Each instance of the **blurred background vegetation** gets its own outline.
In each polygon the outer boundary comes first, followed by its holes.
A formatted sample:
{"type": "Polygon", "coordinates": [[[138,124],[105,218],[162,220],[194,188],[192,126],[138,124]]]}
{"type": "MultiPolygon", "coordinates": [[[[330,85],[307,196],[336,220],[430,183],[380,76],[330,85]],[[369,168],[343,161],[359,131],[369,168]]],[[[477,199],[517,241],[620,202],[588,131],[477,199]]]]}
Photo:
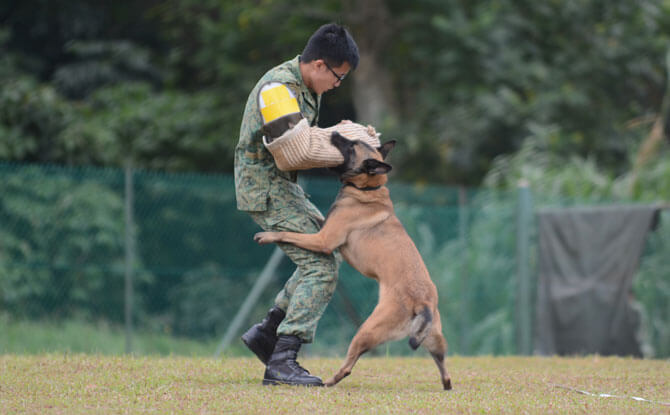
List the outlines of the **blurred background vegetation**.
{"type": "Polygon", "coordinates": [[[322,24],[333,20],[349,26],[361,49],[361,66],[341,88],[324,96],[321,124],[329,126],[344,118],[374,125],[388,138],[399,139],[400,146],[393,156],[399,180],[479,186],[498,156],[518,153],[526,141],[534,141],[534,149],[560,160],[584,159],[605,176],[616,177],[633,169],[636,158],[649,164],[667,145],[648,145],[643,158],[638,156],[659,117],[666,117],[662,110],[667,88],[666,54],[670,45],[670,0],[463,1],[459,0],[418,0],[410,3],[392,0],[335,1],[277,0],[122,0],[102,3],[88,0],[4,0],[0,6],[0,160],[119,166],[131,155],[137,166],[171,171],[232,172],[232,153],[236,143],[243,106],[251,87],[266,70],[300,53],[310,33],[322,24]]]}
{"type": "MultiPolygon", "coordinates": [[[[0,4],[0,161],[4,162],[0,217],[17,227],[0,226],[0,300],[20,318],[71,317],[73,303],[82,315],[100,309],[117,310],[108,320],[122,321],[122,297],[105,297],[108,292],[122,289],[122,279],[104,279],[107,274],[121,275],[123,265],[122,180],[115,171],[129,162],[140,169],[171,173],[171,185],[137,186],[145,195],[193,191],[175,206],[147,203],[144,215],[168,220],[144,225],[145,244],[165,249],[169,220],[203,206],[209,208],[177,230],[193,232],[191,241],[212,264],[200,259],[182,270],[171,263],[181,250],[162,252],[161,272],[140,265],[139,288],[156,296],[140,310],[165,316],[168,303],[172,302],[172,312],[189,320],[147,319],[161,331],[208,338],[221,334],[220,321],[237,305],[215,306],[223,301],[211,287],[216,284],[242,298],[252,282],[233,287],[219,277],[236,278],[235,266],[254,248],[245,246],[230,259],[217,258],[206,214],[218,211],[214,202],[232,203],[232,184],[225,179],[227,194],[216,194],[222,183],[203,175],[192,187],[188,173],[230,174],[243,108],[250,90],[266,70],[299,54],[312,31],[331,20],[348,25],[361,50],[361,63],[340,88],[324,95],[320,123],[327,127],[345,118],[376,126],[385,139],[399,140],[392,156],[393,183],[404,183],[414,189],[433,189],[425,210],[400,203],[397,209],[427,258],[434,255],[434,274],[444,274],[445,290],[465,282],[459,277],[466,268],[471,286],[493,308],[471,318],[480,322],[480,333],[503,327],[470,350],[456,342],[456,352],[506,353],[514,351],[509,296],[513,296],[513,282],[496,278],[513,273],[513,251],[513,208],[490,192],[513,190],[524,177],[541,203],[600,203],[670,201],[670,162],[668,140],[670,117],[670,0],[491,0],[487,1],[441,0],[326,0],[144,0],[101,2],[86,0],[3,0],[0,4]],[[467,219],[470,253],[462,256],[463,238],[435,242],[435,224],[424,219],[441,204],[458,208],[459,201],[435,201],[457,193],[455,186],[480,189],[467,198],[482,214],[467,219]],[[22,299],[48,297],[66,308],[33,309],[22,299]],[[51,280],[68,284],[57,297],[47,291],[51,280]],[[15,165],[66,166],[68,171],[47,167],[17,169],[15,165]],[[94,266],[77,265],[71,273],[72,258],[94,266]]],[[[643,263],[638,295],[652,304],[661,355],[670,355],[668,317],[670,290],[666,265],[670,231],[665,219],[653,240],[655,256],[643,263]]],[[[254,228],[233,210],[226,213],[238,233],[251,235],[254,228]]],[[[320,207],[326,210],[335,193],[326,194],[320,207]]],[[[457,315],[465,298],[449,304],[457,315]]],[[[469,322],[454,321],[453,332],[469,322]]],[[[452,219],[450,230],[455,233],[459,219],[452,219]]],[[[253,282],[257,269],[245,275],[253,282]]],[[[159,180],[150,174],[139,181],[159,180]]]]}

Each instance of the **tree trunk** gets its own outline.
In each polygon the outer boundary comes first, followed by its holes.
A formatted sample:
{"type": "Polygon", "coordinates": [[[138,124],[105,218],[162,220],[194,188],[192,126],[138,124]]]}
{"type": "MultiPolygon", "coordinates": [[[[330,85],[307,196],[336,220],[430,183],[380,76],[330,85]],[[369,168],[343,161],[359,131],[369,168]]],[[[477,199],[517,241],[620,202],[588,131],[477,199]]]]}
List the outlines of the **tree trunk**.
{"type": "Polygon", "coordinates": [[[639,170],[643,168],[648,161],[657,154],[661,144],[664,138],[670,140],[670,48],[666,53],[666,89],[662,100],[660,112],[654,124],[650,133],[641,146],[636,156],[634,169],[635,176],[639,170]]]}
{"type": "Polygon", "coordinates": [[[361,1],[343,1],[343,8],[345,23],[351,30],[353,36],[359,47],[360,61],[358,67],[353,73],[353,90],[352,95],[354,107],[357,115],[357,123],[370,124],[380,129],[392,127],[397,119],[397,109],[391,75],[381,60],[385,53],[392,33],[392,22],[390,13],[384,0],[363,0],[361,1]]]}

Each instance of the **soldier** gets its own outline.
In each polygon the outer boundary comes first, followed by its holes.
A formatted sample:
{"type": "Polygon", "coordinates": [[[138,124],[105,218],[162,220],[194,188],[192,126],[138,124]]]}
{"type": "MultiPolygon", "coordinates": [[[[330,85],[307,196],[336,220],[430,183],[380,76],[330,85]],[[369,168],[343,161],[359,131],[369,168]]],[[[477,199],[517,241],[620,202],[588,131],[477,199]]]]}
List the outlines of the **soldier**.
{"type": "MultiPolygon", "coordinates": [[[[246,105],[235,155],[235,184],[238,209],[249,213],[254,221],[266,231],[289,231],[305,233],[317,233],[325,218],[308,199],[297,181],[297,172],[280,170],[266,145],[292,129],[300,121],[314,128],[317,124],[322,93],[339,86],[351,69],[355,69],[359,61],[358,47],[348,31],[342,26],[331,23],[320,27],[310,38],[301,54],[267,72],[258,82],[251,92],[246,105]]],[[[298,267],[276,297],[274,305],[262,322],[251,327],[241,338],[266,366],[263,385],[280,384],[323,386],[321,379],[312,375],[297,363],[296,358],[302,343],[311,343],[319,320],[331,298],[337,283],[339,255],[326,255],[303,250],[287,243],[279,246],[298,267]]]]}

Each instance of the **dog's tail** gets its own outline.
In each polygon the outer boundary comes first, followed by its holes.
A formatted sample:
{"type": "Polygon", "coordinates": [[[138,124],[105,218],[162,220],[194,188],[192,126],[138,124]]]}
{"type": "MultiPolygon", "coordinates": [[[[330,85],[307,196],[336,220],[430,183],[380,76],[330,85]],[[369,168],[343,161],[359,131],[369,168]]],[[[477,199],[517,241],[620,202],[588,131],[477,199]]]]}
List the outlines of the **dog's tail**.
{"type": "Polygon", "coordinates": [[[412,349],[416,350],[426,338],[432,325],[432,314],[429,306],[425,305],[421,308],[421,306],[417,307],[416,314],[412,319],[410,325],[410,335],[409,344],[412,349]]]}

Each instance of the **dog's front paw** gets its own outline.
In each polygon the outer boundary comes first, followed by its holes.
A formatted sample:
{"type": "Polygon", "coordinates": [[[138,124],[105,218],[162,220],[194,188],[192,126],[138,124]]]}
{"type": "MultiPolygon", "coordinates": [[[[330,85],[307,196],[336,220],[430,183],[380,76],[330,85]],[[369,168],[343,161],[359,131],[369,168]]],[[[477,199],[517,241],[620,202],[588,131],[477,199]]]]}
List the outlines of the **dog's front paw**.
{"type": "Polygon", "coordinates": [[[259,232],[254,235],[254,241],[262,245],[276,242],[278,239],[275,232],[259,232]]]}

